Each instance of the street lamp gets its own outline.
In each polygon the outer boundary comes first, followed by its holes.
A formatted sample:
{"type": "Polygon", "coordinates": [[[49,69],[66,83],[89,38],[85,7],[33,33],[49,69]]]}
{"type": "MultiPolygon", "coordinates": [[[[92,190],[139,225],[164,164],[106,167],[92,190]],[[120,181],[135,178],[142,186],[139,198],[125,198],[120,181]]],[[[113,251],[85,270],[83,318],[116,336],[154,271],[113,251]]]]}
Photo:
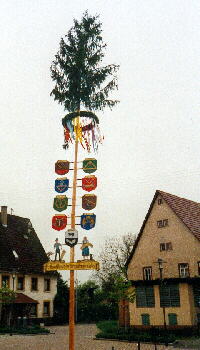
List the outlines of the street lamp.
{"type": "MultiPolygon", "coordinates": [[[[160,285],[162,288],[163,284],[163,263],[167,263],[164,261],[162,260],[164,259],[158,258],[156,264],[157,262],[160,274],[160,285]]],[[[163,311],[163,316],[164,330],[166,330],[166,315],[165,308],[164,306],[162,307],[163,311]]]]}

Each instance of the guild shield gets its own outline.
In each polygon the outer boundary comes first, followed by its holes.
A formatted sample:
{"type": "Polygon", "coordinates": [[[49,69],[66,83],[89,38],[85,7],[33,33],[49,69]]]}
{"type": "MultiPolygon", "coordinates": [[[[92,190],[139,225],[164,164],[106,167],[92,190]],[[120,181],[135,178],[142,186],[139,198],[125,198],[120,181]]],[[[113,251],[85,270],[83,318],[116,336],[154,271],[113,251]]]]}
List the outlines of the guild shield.
{"type": "Polygon", "coordinates": [[[96,215],[94,214],[87,214],[83,213],[85,214],[81,215],[81,227],[86,230],[90,230],[90,229],[94,228],[96,220],[96,215]]]}
{"type": "Polygon", "coordinates": [[[96,171],[97,169],[97,160],[94,158],[86,158],[83,162],[83,171],[86,173],[92,173],[96,171]]]}
{"type": "Polygon", "coordinates": [[[75,246],[77,244],[78,240],[78,231],[75,229],[68,229],[65,233],[65,241],[66,245],[70,246],[71,247],[75,246]]]}
{"type": "Polygon", "coordinates": [[[66,227],[67,223],[67,216],[63,214],[59,214],[61,215],[54,215],[52,219],[52,228],[58,231],[62,230],[66,227]]]}
{"type": "Polygon", "coordinates": [[[60,212],[67,209],[68,203],[68,197],[67,199],[66,195],[57,195],[54,199],[53,207],[55,210],[60,212]]]}
{"type": "Polygon", "coordinates": [[[82,178],[82,189],[89,192],[96,189],[97,185],[97,178],[93,175],[89,175],[82,178]]]}
{"type": "Polygon", "coordinates": [[[86,195],[82,196],[82,208],[86,210],[91,210],[95,208],[96,207],[97,197],[96,195],[92,194],[84,194],[86,195]]]}
{"type": "Polygon", "coordinates": [[[65,160],[58,160],[55,164],[55,172],[60,175],[63,175],[68,173],[69,171],[69,163],[70,165],[69,161],[65,160]]]}
{"type": "Polygon", "coordinates": [[[63,193],[67,191],[69,186],[69,179],[65,178],[57,178],[55,181],[55,191],[59,193],[63,193]]]}

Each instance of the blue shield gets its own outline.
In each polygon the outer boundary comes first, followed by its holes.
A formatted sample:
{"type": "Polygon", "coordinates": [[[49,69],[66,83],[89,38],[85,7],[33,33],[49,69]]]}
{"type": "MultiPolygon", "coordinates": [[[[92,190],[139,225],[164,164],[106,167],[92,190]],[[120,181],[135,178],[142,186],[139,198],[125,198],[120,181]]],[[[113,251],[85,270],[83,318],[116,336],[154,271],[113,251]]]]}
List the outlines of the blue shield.
{"type": "Polygon", "coordinates": [[[65,178],[57,178],[55,181],[55,191],[59,193],[63,193],[67,191],[69,187],[69,179],[65,178]]]}
{"type": "Polygon", "coordinates": [[[86,230],[90,230],[90,229],[94,228],[96,220],[96,215],[94,214],[85,214],[81,215],[81,227],[86,230]]]}

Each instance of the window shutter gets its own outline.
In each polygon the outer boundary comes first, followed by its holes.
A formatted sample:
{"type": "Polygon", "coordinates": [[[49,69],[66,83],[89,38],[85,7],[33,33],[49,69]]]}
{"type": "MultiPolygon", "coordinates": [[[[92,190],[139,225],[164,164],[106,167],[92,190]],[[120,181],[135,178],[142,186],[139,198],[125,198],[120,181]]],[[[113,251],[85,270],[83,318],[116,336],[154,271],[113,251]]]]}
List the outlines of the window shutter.
{"type": "Polygon", "coordinates": [[[195,307],[200,307],[200,285],[194,285],[193,288],[194,299],[195,307]]]}
{"type": "Polygon", "coordinates": [[[169,325],[177,325],[177,314],[173,313],[169,314],[168,315],[169,325]]]}
{"type": "Polygon", "coordinates": [[[154,289],[153,286],[147,286],[146,289],[146,293],[147,307],[154,307],[155,305],[154,289]]]}
{"type": "Polygon", "coordinates": [[[180,306],[180,302],[179,285],[177,284],[173,284],[169,285],[161,285],[160,288],[160,306],[163,307],[178,307],[180,306]]]}
{"type": "Polygon", "coordinates": [[[145,287],[139,286],[137,286],[136,289],[136,306],[139,307],[144,307],[146,306],[146,302],[145,287]]]}
{"type": "Polygon", "coordinates": [[[137,286],[136,289],[136,306],[139,307],[154,307],[155,305],[154,289],[153,286],[137,286]]]}
{"type": "Polygon", "coordinates": [[[170,285],[170,292],[171,306],[174,307],[179,307],[180,305],[180,298],[179,289],[179,285],[170,285]]]}
{"type": "Polygon", "coordinates": [[[149,314],[143,314],[141,315],[142,319],[142,325],[150,325],[150,318],[149,314]]]}

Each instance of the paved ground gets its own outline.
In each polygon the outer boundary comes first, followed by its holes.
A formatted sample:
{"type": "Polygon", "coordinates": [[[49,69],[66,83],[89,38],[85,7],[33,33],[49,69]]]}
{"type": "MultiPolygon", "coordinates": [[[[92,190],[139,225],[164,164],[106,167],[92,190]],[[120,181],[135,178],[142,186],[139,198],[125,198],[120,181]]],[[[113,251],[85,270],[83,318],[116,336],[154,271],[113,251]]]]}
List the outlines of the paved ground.
{"type": "MultiPolygon", "coordinates": [[[[16,335],[11,336],[9,335],[4,335],[0,336],[0,350],[68,350],[68,326],[57,326],[55,327],[50,327],[50,330],[55,334],[43,335],[30,336],[16,335]]],[[[96,325],[76,325],[76,333],[75,350],[138,350],[137,344],[134,343],[130,343],[114,341],[94,340],[93,338],[97,332],[96,325]]],[[[155,350],[155,346],[148,344],[141,344],[140,350],[155,350]]],[[[157,346],[157,350],[168,350],[172,349],[171,347],[157,346]]]]}

